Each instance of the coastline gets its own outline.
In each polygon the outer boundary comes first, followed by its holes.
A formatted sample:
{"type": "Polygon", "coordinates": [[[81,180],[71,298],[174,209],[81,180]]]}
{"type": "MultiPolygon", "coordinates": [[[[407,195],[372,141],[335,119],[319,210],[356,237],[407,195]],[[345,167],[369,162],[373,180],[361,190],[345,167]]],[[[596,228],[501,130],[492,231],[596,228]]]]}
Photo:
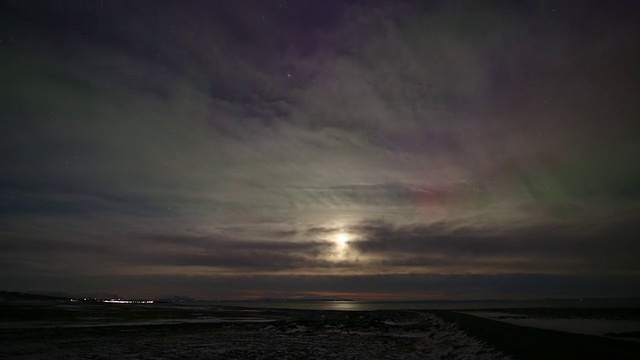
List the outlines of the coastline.
{"type": "MultiPolygon", "coordinates": [[[[629,341],[514,325],[465,313],[465,309],[451,310],[423,309],[335,310],[276,308],[225,306],[210,304],[118,304],[87,302],[28,301],[0,303],[0,358],[13,359],[45,358],[183,358],[206,359],[249,358],[276,359],[363,359],[380,358],[403,359],[445,358],[450,359],[569,359],[602,358],[633,359],[640,351],[640,344],[629,341]]],[[[504,309],[504,311],[561,316],[572,316],[576,313],[589,313],[588,309],[558,309],[504,309]]],[[[636,309],[620,308],[593,311],[606,312],[619,317],[636,317],[636,309]]],[[[479,314],[485,310],[475,309],[479,314]]]]}
{"type": "Polygon", "coordinates": [[[447,321],[453,322],[466,332],[493,345],[516,359],[604,359],[636,359],[640,353],[640,344],[622,340],[612,339],[604,337],[529,327],[515,325],[458,312],[442,310],[434,310],[433,313],[447,321]]]}

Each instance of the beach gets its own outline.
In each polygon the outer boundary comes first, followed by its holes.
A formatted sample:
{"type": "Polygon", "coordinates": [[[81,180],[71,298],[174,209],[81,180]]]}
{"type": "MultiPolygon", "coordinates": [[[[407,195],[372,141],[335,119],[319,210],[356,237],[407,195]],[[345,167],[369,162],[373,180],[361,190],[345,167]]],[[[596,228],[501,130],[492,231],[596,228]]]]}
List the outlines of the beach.
{"type": "MultiPolygon", "coordinates": [[[[640,344],[634,341],[637,338],[632,336],[615,339],[611,336],[597,336],[565,331],[560,331],[535,327],[515,325],[504,321],[499,321],[486,318],[486,312],[482,312],[481,316],[470,315],[474,312],[434,311],[437,315],[448,321],[456,323],[459,327],[470,335],[483,340],[504,351],[517,359],[637,359],[640,352],[640,344]]],[[[556,314],[564,319],[569,318],[576,309],[553,309],[556,314]]],[[[516,309],[516,312],[532,314],[528,319],[532,318],[548,309],[516,309]]],[[[612,313],[616,311],[626,313],[628,309],[608,309],[612,313]]],[[[590,318],[574,319],[580,322],[589,322],[590,318]]],[[[507,313],[515,310],[506,308],[507,313]]],[[[594,308],[593,312],[598,312],[594,308]]]]}
{"type": "Polygon", "coordinates": [[[640,345],[633,342],[524,327],[449,310],[388,310],[346,311],[218,306],[211,304],[131,304],[73,303],[60,302],[1,302],[0,343],[0,358],[7,359],[303,359],[516,359],[543,358],[584,358],[584,354],[594,355],[609,354],[615,358],[624,358],[637,351],[640,345]]]}

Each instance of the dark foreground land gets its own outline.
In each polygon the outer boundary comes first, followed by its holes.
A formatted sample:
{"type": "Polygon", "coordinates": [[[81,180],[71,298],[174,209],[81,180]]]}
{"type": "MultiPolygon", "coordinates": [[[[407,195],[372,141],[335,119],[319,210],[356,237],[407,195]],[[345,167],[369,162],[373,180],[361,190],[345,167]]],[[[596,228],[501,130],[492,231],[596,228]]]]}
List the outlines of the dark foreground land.
{"type": "Polygon", "coordinates": [[[624,359],[640,353],[639,344],[581,335],[521,327],[448,311],[381,310],[377,311],[330,311],[263,309],[164,304],[142,305],[115,305],[91,303],[36,302],[0,303],[0,359],[374,359],[506,359],[510,358],[523,359],[624,359]]]}
{"type": "Polygon", "coordinates": [[[0,335],[0,359],[503,359],[508,358],[490,346],[470,337],[455,326],[428,312],[412,311],[332,311],[220,308],[209,306],[179,306],[167,304],[141,305],[73,304],[58,303],[53,306],[40,304],[0,305],[2,316],[0,335]]]}
{"type": "Polygon", "coordinates": [[[636,343],[602,337],[526,327],[513,325],[457,312],[445,311],[434,311],[435,314],[448,321],[456,323],[462,330],[493,345],[511,355],[516,359],[640,359],[640,344],[636,343]]]}

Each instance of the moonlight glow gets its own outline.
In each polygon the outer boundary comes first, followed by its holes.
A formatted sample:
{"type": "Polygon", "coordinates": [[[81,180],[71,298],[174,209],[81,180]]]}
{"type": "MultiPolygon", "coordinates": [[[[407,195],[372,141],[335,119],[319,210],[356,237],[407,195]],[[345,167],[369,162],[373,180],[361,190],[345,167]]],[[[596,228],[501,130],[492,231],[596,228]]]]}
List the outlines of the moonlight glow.
{"type": "Polygon", "coordinates": [[[336,237],[336,241],[339,246],[346,246],[348,243],[350,239],[350,237],[348,234],[344,233],[339,233],[336,237]]]}
{"type": "Polygon", "coordinates": [[[352,238],[350,234],[343,232],[338,232],[332,237],[331,241],[333,241],[335,246],[334,246],[330,256],[331,260],[336,261],[344,261],[351,257],[352,254],[350,249],[349,242],[352,238]]]}
{"type": "Polygon", "coordinates": [[[156,298],[169,294],[204,299],[236,299],[346,293],[355,299],[606,297],[640,297],[640,123],[638,119],[640,1],[370,1],[356,0],[272,1],[3,1],[0,15],[0,93],[0,290],[114,294],[124,298],[156,298]]]}

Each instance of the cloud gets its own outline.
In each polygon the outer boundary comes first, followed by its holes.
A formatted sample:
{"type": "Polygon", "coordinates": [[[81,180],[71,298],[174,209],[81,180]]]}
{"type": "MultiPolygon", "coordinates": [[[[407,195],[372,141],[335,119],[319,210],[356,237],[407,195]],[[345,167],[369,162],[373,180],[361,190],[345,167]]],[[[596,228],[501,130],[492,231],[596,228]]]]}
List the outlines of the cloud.
{"type": "Polygon", "coordinates": [[[447,224],[403,226],[395,226],[382,222],[370,222],[352,229],[360,237],[350,245],[364,256],[370,256],[380,262],[380,268],[409,268],[413,271],[444,273],[574,273],[578,274],[599,273],[638,273],[637,256],[640,250],[634,239],[638,232],[634,219],[626,225],[615,223],[585,236],[569,226],[535,227],[516,229],[504,229],[452,228],[447,224]]]}
{"type": "Polygon", "coordinates": [[[184,273],[292,274],[424,274],[637,273],[635,240],[640,178],[635,100],[638,27],[612,7],[591,15],[595,30],[584,28],[580,12],[558,11],[550,22],[544,7],[463,1],[445,4],[418,5],[310,4],[313,10],[241,3],[242,12],[228,6],[196,2],[185,4],[64,4],[11,3],[0,19],[7,34],[1,62],[11,70],[0,75],[0,104],[8,120],[0,124],[1,226],[7,239],[3,259],[12,269],[66,269],[66,274],[98,262],[103,273],[184,273]],[[339,231],[353,232],[349,258],[338,262],[329,241],[339,231]]]}

